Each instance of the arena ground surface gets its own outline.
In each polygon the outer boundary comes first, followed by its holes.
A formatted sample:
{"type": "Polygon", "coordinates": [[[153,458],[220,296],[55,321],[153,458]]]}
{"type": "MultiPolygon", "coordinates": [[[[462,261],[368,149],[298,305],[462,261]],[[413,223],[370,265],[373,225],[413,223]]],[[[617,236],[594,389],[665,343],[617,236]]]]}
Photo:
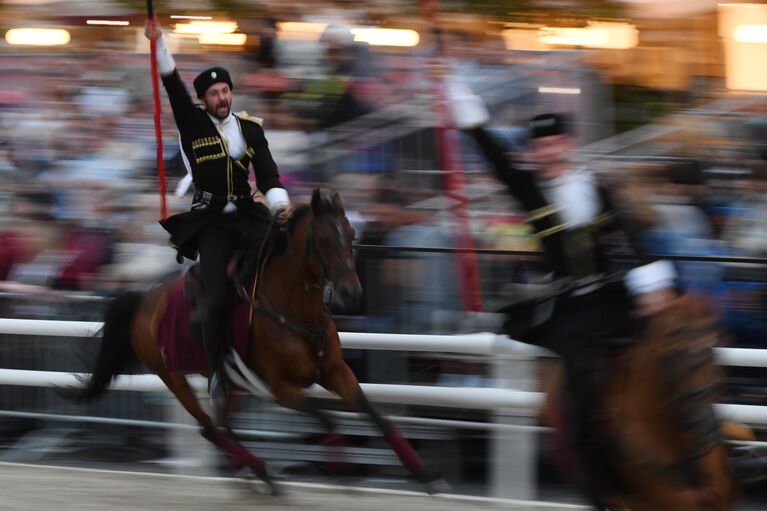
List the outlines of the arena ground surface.
{"type": "MultiPolygon", "coordinates": [[[[451,494],[434,496],[412,491],[354,487],[304,482],[281,482],[283,494],[277,497],[264,494],[264,488],[261,484],[237,479],[66,467],[0,462],[0,508],[4,511],[24,511],[48,509],[59,511],[203,511],[240,511],[257,509],[261,511],[291,510],[334,511],[460,511],[481,510],[536,511],[566,511],[591,509],[582,505],[547,502],[526,502],[451,494]]],[[[753,511],[765,509],[763,497],[754,501],[750,499],[734,507],[732,511],[753,511]]]]}
{"type": "Polygon", "coordinates": [[[393,490],[367,490],[306,483],[286,483],[282,485],[284,495],[274,497],[258,493],[262,486],[244,481],[221,478],[184,476],[57,467],[9,463],[0,463],[0,507],[5,511],[24,511],[46,509],[61,511],[75,511],[94,510],[111,511],[126,510],[191,511],[202,510],[233,511],[257,509],[261,511],[310,509],[314,511],[344,511],[349,510],[392,511],[460,511],[487,509],[505,509],[514,511],[586,509],[581,506],[530,504],[479,498],[447,496],[431,496],[414,492],[393,490]]]}

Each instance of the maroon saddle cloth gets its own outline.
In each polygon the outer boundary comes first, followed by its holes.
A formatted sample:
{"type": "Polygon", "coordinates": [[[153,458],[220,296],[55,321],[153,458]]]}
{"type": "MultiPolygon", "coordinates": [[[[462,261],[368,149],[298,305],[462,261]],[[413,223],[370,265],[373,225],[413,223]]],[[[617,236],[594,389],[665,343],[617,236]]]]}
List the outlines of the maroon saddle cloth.
{"type": "MultiPolygon", "coordinates": [[[[165,294],[166,304],[157,323],[156,339],[166,366],[171,372],[193,373],[206,371],[207,367],[201,343],[194,341],[190,332],[189,321],[190,315],[194,309],[194,304],[189,301],[184,290],[184,278],[180,278],[172,282],[165,294]]],[[[249,304],[243,300],[238,298],[229,313],[229,320],[230,335],[234,346],[242,359],[246,360],[250,335],[250,325],[249,304]]]]}

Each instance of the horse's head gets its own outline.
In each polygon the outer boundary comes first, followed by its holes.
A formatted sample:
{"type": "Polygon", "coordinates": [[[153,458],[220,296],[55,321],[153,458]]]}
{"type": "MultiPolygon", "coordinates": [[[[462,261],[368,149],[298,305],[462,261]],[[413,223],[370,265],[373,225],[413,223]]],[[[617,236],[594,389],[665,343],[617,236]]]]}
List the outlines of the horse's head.
{"type": "Polygon", "coordinates": [[[325,195],[318,189],[314,189],[311,201],[311,214],[308,219],[306,232],[307,255],[313,271],[330,284],[344,305],[355,305],[361,297],[362,290],[355,266],[352,248],[352,244],[355,234],[348,220],[339,194],[335,193],[330,196],[325,195]]]}

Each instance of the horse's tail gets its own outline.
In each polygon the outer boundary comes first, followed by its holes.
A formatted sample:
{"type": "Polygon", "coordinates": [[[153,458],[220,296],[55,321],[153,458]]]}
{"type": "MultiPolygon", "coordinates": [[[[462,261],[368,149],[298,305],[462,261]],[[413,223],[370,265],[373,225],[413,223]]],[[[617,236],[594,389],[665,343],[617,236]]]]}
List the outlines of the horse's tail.
{"type": "Polygon", "coordinates": [[[81,388],[68,389],[64,394],[66,398],[79,402],[89,402],[100,396],[106,389],[114,377],[130,366],[139,363],[131,345],[131,322],[144,297],[143,293],[134,291],[121,294],[114,298],[107,307],[104,318],[104,324],[101,331],[102,339],[95,366],[90,377],[83,376],[80,381],[85,385],[81,388]]]}

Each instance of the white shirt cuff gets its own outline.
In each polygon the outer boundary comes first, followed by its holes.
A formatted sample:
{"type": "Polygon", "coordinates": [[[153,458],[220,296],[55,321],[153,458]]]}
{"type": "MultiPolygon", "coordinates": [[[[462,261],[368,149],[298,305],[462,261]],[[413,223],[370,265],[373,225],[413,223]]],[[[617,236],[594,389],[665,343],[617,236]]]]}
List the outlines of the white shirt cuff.
{"type": "Polygon", "coordinates": [[[628,291],[633,295],[655,291],[673,286],[676,277],[676,273],[673,264],[667,260],[659,260],[652,263],[634,268],[628,271],[625,276],[625,281],[628,291]]]}
{"type": "Polygon", "coordinates": [[[488,123],[490,120],[490,115],[488,110],[480,97],[473,92],[468,86],[457,80],[448,80],[446,85],[447,93],[447,99],[454,124],[458,129],[471,129],[476,128],[488,123]]]}
{"type": "Polygon", "coordinates": [[[286,190],[282,188],[275,187],[270,189],[266,192],[265,197],[267,203],[270,211],[275,212],[279,207],[290,204],[290,202],[288,194],[286,190]]]}
{"type": "Polygon", "coordinates": [[[176,187],[175,192],[175,196],[179,198],[184,197],[193,183],[193,179],[191,174],[187,173],[179,182],[176,187]]]}
{"type": "Polygon", "coordinates": [[[157,65],[159,74],[165,76],[172,74],[176,67],[173,57],[168,49],[163,37],[157,38],[156,51],[157,65]]]}

